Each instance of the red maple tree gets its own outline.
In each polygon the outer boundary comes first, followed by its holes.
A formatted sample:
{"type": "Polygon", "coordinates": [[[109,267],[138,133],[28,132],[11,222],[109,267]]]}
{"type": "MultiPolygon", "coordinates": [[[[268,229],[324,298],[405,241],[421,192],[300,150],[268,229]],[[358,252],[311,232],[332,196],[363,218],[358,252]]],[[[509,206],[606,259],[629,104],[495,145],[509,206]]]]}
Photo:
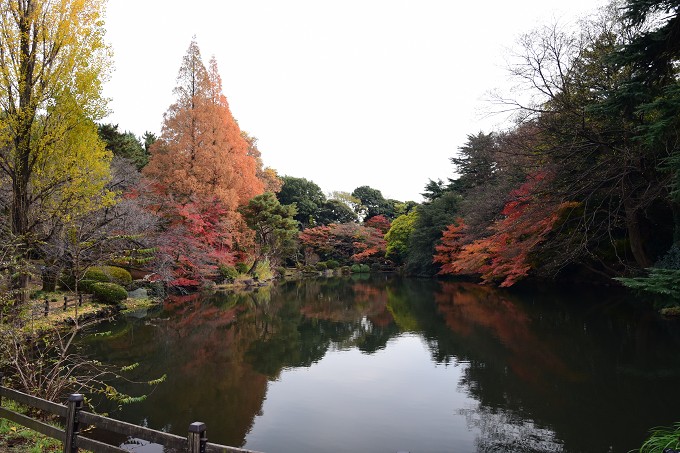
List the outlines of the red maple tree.
{"type": "Polygon", "coordinates": [[[573,207],[575,203],[559,203],[538,194],[537,187],[547,177],[545,173],[539,173],[529,177],[526,182],[510,193],[510,198],[501,213],[502,217],[489,227],[487,236],[480,238],[471,238],[466,234],[464,221],[460,220],[457,224],[448,226],[442,237],[440,244],[436,246],[435,262],[443,264],[439,274],[468,275],[479,275],[483,283],[495,283],[502,287],[509,287],[529,274],[533,262],[532,255],[550,232],[565,210],[573,207]]]}

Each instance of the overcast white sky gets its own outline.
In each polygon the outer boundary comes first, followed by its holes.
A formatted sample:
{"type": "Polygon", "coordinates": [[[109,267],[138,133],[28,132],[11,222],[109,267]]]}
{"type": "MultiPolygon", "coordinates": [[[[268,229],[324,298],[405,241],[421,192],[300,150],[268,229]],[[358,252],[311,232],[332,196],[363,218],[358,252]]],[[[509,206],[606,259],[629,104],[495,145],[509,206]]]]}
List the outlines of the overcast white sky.
{"type": "Polygon", "coordinates": [[[216,57],[231,110],[243,130],[258,138],[265,165],[275,168],[280,174],[311,179],[325,191],[350,191],[364,184],[380,190],[386,198],[421,201],[420,193],[429,179],[446,178],[454,174],[449,161],[468,134],[490,130],[504,118],[484,118],[486,92],[505,84],[504,55],[522,33],[556,18],[565,23],[601,4],[603,0],[500,0],[478,1],[430,0],[191,0],[109,0],[106,24],[108,40],[114,50],[115,70],[105,88],[113,113],[105,120],[140,136],[146,131],[160,133],[163,114],[172,102],[178,68],[194,34],[206,63],[212,55],[216,57]]]}

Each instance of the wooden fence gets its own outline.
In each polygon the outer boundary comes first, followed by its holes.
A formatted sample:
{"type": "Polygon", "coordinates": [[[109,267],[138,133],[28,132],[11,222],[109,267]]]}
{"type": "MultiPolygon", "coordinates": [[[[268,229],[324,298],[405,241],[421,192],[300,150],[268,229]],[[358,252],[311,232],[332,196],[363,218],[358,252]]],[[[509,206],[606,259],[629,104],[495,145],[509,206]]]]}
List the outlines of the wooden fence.
{"type": "Polygon", "coordinates": [[[81,448],[97,453],[130,453],[127,450],[86,437],[81,434],[84,428],[91,426],[131,438],[143,440],[162,445],[170,451],[194,453],[259,453],[254,451],[221,445],[207,442],[206,425],[200,422],[190,423],[187,438],[131,424],[88,412],[83,409],[83,394],[70,394],[66,405],[59,404],[28,395],[2,386],[2,373],[0,373],[0,417],[4,418],[62,442],[64,453],[76,453],[81,448]],[[66,427],[61,429],[2,407],[1,406],[3,396],[21,404],[64,418],[66,427]]]}
{"type": "Polygon", "coordinates": [[[70,301],[67,296],[63,296],[63,304],[57,302],[57,307],[54,307],[46,297],[43,302],[35,303],[32,306],[32,314],[35,316],[41,314],[45,317],[49,316],[50,309],[55,310],[67,311],[67,308],[71,307],[82,306],[83,302],[83,296],[81,293],[70,301]]]}

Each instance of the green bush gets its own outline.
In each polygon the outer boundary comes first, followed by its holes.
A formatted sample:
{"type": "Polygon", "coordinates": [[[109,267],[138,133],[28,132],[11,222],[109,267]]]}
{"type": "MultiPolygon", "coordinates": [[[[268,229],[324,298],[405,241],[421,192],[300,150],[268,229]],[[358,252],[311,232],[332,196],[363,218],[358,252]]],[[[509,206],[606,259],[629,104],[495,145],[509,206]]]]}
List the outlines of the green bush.
{"type": "Polygon", "coordinates": [[[370,267],[366,264],[358,264],[356,263],[351,266],[351,272],[354,273],[366,273],[370,272],[370,267]]]}
{"type": "Polygon", "coordinates": [[[120,285],[129,285],[132,281],[131,274],[126,270],[122,268],[114,266],[95,266],[97,267],[92,267],[87,270],[84,275],[83,280],[91,280],[99,282],[105,282],[116,283],[120,285]]]}
{"type": "Polygon", "coordinates": [[[98,281],[89,279],[84,279],[79,282],[79,291],[85,293],[92,293],[92,285],[95,283],[99,283],[98,281]]]}
{"type": "Polygon", "coordinates": [[[218,273],[223,280],[230,283],[234,281],[237,276],[239,275],[239,271],[233,266],[220,265],[218,269],[218,273]]]}
{"type": "Polygon", "coordinates": [[[256,276],[259,281],[267,281],[273,279],[273,273],[271,269],[269,261],[265,260],[266,261],[259,261],[255,267],[254,271],[254,275],[256,276]]]}
{"type": "Polygon", "coordinates": [[[337,269],[340,265],[338,261],[334,260],[328,260],[326,263],[328,269],[337,269]]]}
{"type": "Polygon", "coordinates": [[[313,274],[317,273],[317,270],[315,266],[309,265],[304,265],[301,270],[302,270],[303,273],[308,274],[313,274]]]}
{"type": "Polygon", "coordinates": [[[91,285],[91,289],[94,299],[101,302],[109,304],[116,304],[126,299],[127,297],[127,291],[119,284],[107,282],[96,282],[91,285]]]}
{"type": "Polygon", "coordinates": [[[247,273],[250,269],[250,267],[247,263],[243,262],[238,262],[240,263],[236,263],[235,267],[239,274],[243,274],[247,273]]]}
{"type": "Polygon", "coordinates": [[[318,262],[315,267],[316,267],[317,270],[322,271],[326,270],[328,268],[327,263],[323,262],[318,262]]]}

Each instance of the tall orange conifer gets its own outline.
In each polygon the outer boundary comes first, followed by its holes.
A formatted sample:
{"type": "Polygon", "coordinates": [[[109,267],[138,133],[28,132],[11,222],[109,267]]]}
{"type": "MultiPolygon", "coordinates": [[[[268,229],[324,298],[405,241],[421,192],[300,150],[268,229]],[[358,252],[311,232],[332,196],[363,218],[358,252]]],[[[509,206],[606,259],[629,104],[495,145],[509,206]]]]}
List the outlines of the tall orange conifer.
{"type": "Polygon", "coordinates": [[[252,234],[242,219],[237,207],[247,204],[248,200],[264,191],[263,182],[257,177],[258,161],[248,153],[249,146],[230,110],[222,89],[221,80],[214,57],[206,70],[196,40],[192,41],[180,67],[175,90],[176,102],[166,111],[160,137],[150,148],[150,160],[143,172],[158,197],[158,207],[167,224],[163,243],[167,244],[165,252],[175,263],[175,276],[184,280],[199,278],[219,264],[232,264],[236,256],[235,243],[248,244],[252,234]]]}
{"type": "Polygon", "coordinates": [[[193,39],[178,71],[178,85],[174,91],[177,99],[164,116],[164,122],[160,138],[150,148],[150,161],[144,171],[145,176],[153,182],[158,191],[173,198],[178,203],[214,198],[218,200],[228,209],[235,212],[237,207],[246,203],[250,198],[263,192],[263,183],[256,177],[257,161],[248,154],[248,143],[242,136],[239,126],[230,111],[226,98],[223,93],[216,62],[213,57],[207,70],[203,64],[198,46],[193,39]]]}

